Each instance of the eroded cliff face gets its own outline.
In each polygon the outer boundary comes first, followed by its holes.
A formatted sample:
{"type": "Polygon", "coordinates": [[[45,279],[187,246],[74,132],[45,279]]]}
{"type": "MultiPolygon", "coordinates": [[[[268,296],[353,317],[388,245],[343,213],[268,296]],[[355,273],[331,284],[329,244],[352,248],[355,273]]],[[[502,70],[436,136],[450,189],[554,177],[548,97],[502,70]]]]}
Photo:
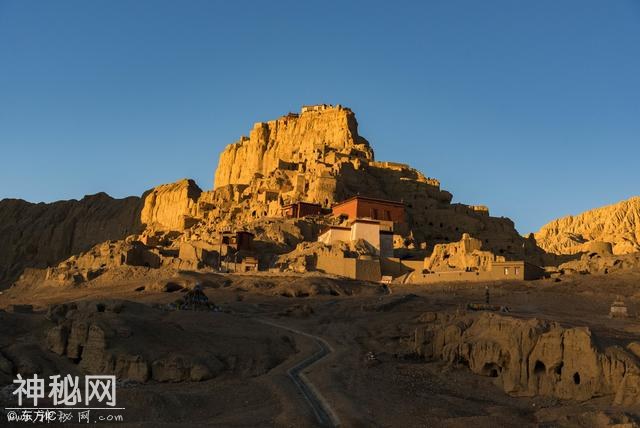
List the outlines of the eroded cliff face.
{"type": "Polygon", "coordinates": [[[161,230],[176,230],[181,231],[193,225],[200,213],[198,211],[198,200],[203,192],[192,179],[184,179],[173,183],[161,185],[149,191],[144,199],[144,205],[141,212],[141,222],[145,224],[147,228],[151,228],[161,230]]]}
{"type": "Polygon", "coordinates": [[[611,205],[591,210],[576,216],[568,216],[553,221],[544,226],[534,235],[539,246],[548,252],[559,254],[573,254],[581,252],[599,251],[607,246],[602,243],[610,243],[614,254],[629,254],[640,250],[640,197],[633,198],[611,205]]]}
{"type": "Polygon", "coordinates": [[[349,109],[338,106],[314,110],[304,111],[299,115],[293,113],[265,123],[256,123],[250,133],[249,137],[243,137],[237,142],[228,146],[221,155],[215,175],[214,189],[231,184],[251,184],[257,174],[267,177],[279,169],[300,168],[304,170],[306,165],[313,170],[314,163],[325,162],[328,152],[340,153],[346,156],[373,160],[373,153],[367,141],[358,135],[355,114],[349,109]]]}
{"type": "Polygon", "coordinates": [[[42,203],[36,204],[14,199],[5,199],[0,202],[0,236],[2,240],[0,247],[0,286],[9,284],[21,274],[25,267],[44,267],[53,266],[70,256],[87,250],[96,244],[104,241],[122,239],[129,235],[140,233],[143,228],[140,218],[142,198],[134,197],[115,199],[104,193],[99,194],[87,196],[80,200],[61,201],[49,204],[42,203]]]}
{"type": "Polygon", "coordinates": [[[425,324],[416,330],[414,349],[417,354],[427,359],[434,359],[465,366],[477,374],[496,378],[496,383],[509,394],[529,396],[553,396],[561,399],[582,401],[599,396],[609,396],[616,405],[636,405],[640,403],[640,387],[637,382],[640,374],[638,361],[632,350],[636,346],[633,342],[625,345],[630,351],[626,351],[620,346],[612,346],[602,349],[597,346],[590,330],[585,327],[564,328],[556,323],[535,319],[521,319],[489,313],[456,314],[440,312],[423,314],[422,320],[425,324]]]}

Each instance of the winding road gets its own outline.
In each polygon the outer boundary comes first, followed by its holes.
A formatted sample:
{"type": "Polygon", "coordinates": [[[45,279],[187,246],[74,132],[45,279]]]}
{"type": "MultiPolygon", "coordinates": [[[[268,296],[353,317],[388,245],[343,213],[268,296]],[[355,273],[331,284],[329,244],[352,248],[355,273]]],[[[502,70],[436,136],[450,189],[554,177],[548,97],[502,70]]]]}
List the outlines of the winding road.
{"type": "Polygon", "coordinates": [[[333,350],[329,344],[322,338],[296,329],[278,324],[260,318],[259,322],[300,335],[310,338],[315,341],[319,349],[313,354],[302,360],[287,370],[287,375],[300,391],[311,408],[318,421],[321,426],[336,427],[341,425],[338,417],[329,404],[303,372],[307,368],[329,355],[333,350]]]}

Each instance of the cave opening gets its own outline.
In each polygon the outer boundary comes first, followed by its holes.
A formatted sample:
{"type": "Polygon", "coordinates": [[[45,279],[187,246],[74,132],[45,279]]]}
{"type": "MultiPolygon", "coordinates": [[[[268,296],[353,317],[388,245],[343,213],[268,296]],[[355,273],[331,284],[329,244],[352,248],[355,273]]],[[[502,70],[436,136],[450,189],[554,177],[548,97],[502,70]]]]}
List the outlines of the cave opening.
{"type": "Polygon", "coordinates": [[[534,366],[534,374],[538,375],[545,374],[546,372],[546,368],[545,364],[541,361],[537,360],[534,366]]]}
{"type": "Polygon", "coordinates": [[[469,367],[469,362],[464,356],[460,355],[459,355],[456,360],[456,363],[463,366],[468,367],[469,367]]]}
{"type": "Polygon", "coordinates": [[[502,368],[498,365],[494,363],[486,363],[483,367],[482,373],[487,376],[494,378],[496,378],[500,375],[502,368]]]}
{"type": "Polygon", "coordinates": [[[580,375],[577,371],[573,376],[573,380],[575,385],[580,385],[581,379],[580,380],[580,375]]]}
{"type": "Polygon", "coordinates": [[[83,345],[78,345],[77,357],[74,358],[70,358],[73,363],[75,364],[79,364],[82,358],[82,356],[84,349],[83,345]]]}
{"type": "Polygon", "coordinates": [[[560,362],[560,363],[554,370],[557,375],[560,376],[562,375],[563,363],[564,362],[560,362]]]}

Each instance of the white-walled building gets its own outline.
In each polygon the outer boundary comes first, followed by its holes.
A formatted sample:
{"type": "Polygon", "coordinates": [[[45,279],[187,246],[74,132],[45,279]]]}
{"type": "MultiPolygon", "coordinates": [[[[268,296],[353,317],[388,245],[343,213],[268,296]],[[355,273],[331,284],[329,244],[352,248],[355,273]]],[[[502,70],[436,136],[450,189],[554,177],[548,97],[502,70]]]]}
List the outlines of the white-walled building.
{"type": "Polygon", "coordinates": [[[351,222],[349,226],[330,226],[318,237],[318,241],[327,244],[332,244],[338,241],[346,242],[347,243],[356,241],[360,239],[367,241],[377,252],[380,257],[393,257],[393,232],[381,229],[379,221],[364,219],[356,219],[351,222]]]}

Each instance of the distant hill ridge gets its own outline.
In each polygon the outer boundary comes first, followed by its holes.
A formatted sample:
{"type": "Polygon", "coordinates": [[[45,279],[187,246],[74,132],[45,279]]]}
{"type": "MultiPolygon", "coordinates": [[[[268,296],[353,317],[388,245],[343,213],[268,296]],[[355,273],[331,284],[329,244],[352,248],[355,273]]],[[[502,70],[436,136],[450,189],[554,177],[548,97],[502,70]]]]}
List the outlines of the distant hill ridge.
{"type": "Polygon", "coordinates": [[[535,235],[537,244],[546,251],[557,254],[573,254],[588,250],[594,243],[601,242],[611,243],[614,254],[629,254],[640,250],[640,196],[636,196],[627,200],[587,211],[575,216],[568,216],[557,219],[545,225],[535,235]]]}

